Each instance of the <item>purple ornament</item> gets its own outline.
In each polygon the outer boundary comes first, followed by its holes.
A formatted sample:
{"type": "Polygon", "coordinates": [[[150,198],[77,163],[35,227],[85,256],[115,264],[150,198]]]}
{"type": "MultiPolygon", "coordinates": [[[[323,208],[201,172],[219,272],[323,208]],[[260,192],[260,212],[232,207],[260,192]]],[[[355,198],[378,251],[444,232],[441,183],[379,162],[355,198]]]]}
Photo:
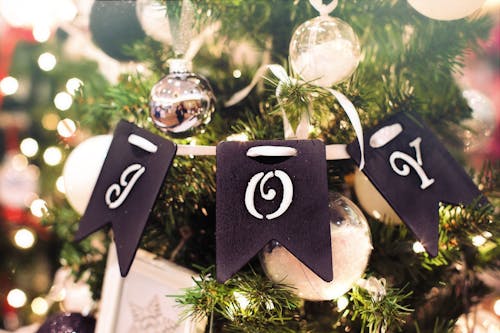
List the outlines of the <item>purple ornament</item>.
{"type": "Polygon", "coordinates": [[[96,321],[94,317],[88,316],[84,316],[78,313],[60,313],[52,316],[47,319],[39,329],[36,333],[93,333],[95,328],[96,321]]]}

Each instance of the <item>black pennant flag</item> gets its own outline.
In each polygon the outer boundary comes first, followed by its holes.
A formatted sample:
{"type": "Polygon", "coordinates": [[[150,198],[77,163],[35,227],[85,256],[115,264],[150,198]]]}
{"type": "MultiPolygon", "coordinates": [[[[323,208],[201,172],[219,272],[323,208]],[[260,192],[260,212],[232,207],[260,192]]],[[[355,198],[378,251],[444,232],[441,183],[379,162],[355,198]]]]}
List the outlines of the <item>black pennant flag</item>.
{"type": "Polygon", "coordinates": [[[79,229],[75,236],[75,240],[80,240],[106,225],[111,223],[113,229],[121,275],[126,276],[134,259],[141,237],[149,215],[158,193],[171,164],[177,148],[174,143],[125,121],[121,121],[116,127],[113,139],[88,205],[79,225],[79,229]]]}
{"type": "Polygon", "coordinates": [[[270,241],[275,240],[279,242],[314,272],[324,280],[331,281],[333,277],[328,200],[325,146],[321,141],[313,140],[301,141],[265,141],[243,142],[222,142],[217,147],[216,250],[217,279],[222,282],[231,277],[270,241]]]}
{"type": "MultiPolygon", "coordinates": [[[[415,114],[400,113],[383,121],[377,126],[365,132],[365,166],[362,170],[395,211],[423,245],[427,252],[432,256],[436,256],[438,252],[439,222],[438,206],[440,202],[452,204],[469,204],[482,195],[461,166],[452,157],[446,149],[435,136],[415,114]]],[[[359,164],[360,151],[356,141],[347,146],[348,153],[359,164]]]]}

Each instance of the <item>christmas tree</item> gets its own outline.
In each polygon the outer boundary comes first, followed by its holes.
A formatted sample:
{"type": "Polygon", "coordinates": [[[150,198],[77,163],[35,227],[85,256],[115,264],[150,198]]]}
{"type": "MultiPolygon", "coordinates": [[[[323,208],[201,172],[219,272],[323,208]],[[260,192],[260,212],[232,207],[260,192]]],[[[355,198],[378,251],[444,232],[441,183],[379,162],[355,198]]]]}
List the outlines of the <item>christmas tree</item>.
{"type": "MultiPolygon", "coordinates": [[[[180,326],[160,303],[177,301],[176,320],[197,321],[208,332],[454,332],[460,315],[472,313],[493,290],[486,277],[498,266],[498,156],[488,152],[463,176],[472,145],[487,145],[469,138],[485,137],[484,127],[472,128],[467,118],[479,123],[471,99],[458,79],[470,52],[498,63],[498,46],[484,46],[494,22],[476,12],[483,1],[467,1],[447,7],[445,0],[435,7],[423,1],[317,1],[162,0],[140,1],[95,1],[87,16],[93,42],[108,55],[120,61],[122,74],[106,83],[99,74],[83,76],[65,116],[69,139],[60,143],[67,156],[62,172],[67,200],[46,190],[42,198],[49,203],[43,222],[62,241],[61,262],[90,286],[95,300],[100,302],[97,329],[113,331],[176,332],[180,326]],[[167,294],[137,278],[145,252],[135,255],[135,237],[140,248],[165,261],[155,267],[165,284],[193,274],[192,286],[167,294]],[[109,281],[121,281],[121,303],[131,307],[124,320],[110,316],[109,281]],[[390,140],[400,140],[381,165],[380,159],[390,140]],[[293,163],[308,148],[302,167],[293,163]],[[118,261],[124,280],[112,273],[118,261]],[[409,140],[393,139],[411,130],[409,140]],[[395,135],[380,132],[391,125],[395,135]],[[256,165],[267,168],[261,173],[250,168],[256,165]],[[158,163],[148,159],[155,154],[162,157],[158,163]],[[236,156],[244,148],[248,160],[236,156]],[[376,133],[384,133],[381,144],[376,133]]],[[[68,41],[80,36],[78,29],[63,26],[68,41]]]]}

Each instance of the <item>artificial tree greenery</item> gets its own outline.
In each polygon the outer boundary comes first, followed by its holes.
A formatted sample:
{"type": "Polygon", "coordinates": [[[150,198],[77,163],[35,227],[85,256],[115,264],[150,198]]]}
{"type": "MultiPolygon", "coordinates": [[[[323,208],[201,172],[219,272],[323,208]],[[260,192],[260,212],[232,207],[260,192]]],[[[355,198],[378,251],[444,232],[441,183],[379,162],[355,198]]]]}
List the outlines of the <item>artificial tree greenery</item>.
{"type": "MultiPolygon", "coordinates": [[[[214,281],[215,245],[215,159],[211,157],[176,157],[150,217],[140,246],[149,251],[200,272],[201,276],[195,287],[176,297],[188,315],[209,317],[209,332],[393,332],[451,332],[454,322],[487,292],[487,288],[477,277],[478,272],[498,265],[498,212],[493,207],[498,204],[498,164],[489,164],[471,174],[492,203],[482,208],[441,206],[439,253],[435,259],[411,250],[415,239],[404,225],[387,225],[369,217],[374,248],[365,275],[387,280],[384,296],[378,297],[356,286],[346,295],[350,301],[346,308],[339,309],[336,302],[306,302],[297,298],[286,288],[269,280],[264,276],[257,259],[224,284],[214,281]],[[471,237],[486,232],[492,234],[485,246],[474,247],[471,237]],[[250,303],[241,307],[237,299],[243,293],[250,303]]],[[[341,0],[333,14],[351,25],[359,37],[363,55],[360,65],[352,77],[334,87],[349,98],[356,107],[364,128],[375,125],[384,118],[398,112],[416,112],[455,154],[461,150],[456,128],[471,112],[453,76],[461,70],[466,52],[479,49],[478,42],[487,37],[492,22],[485,18],[438,21],[419,15],[403,0],[341,0]]],[[[308,108],[314,129],[310,135],[327,143],[349,143],[356,137],[339,103],[321,89],[300,81],[282,89],[279,103],[275,96],[276,82],[269,72],[242,102],[227,108],[223,103],[252,80],[258,67],[265,62],[287,65],[288,47],[292,32],[298,25],[318,15],[306,0],[194,0],[197,30],[215,22],[220,22],[219,29],[203,46],[193,60],[194,71],[206,75],[218,98],[216,111],[210,124],[195,137],[173,140],[179,143],[214,145],[231,135],[243,133],[251,140],[284,138],[280,110],[284,109],[294,124],[304,108],[308,108]],[[250,44],[254,52],[249,62],[235,59],[234,47],[250,44]],[[241,77],[232,76],[235,70],[241,71],[241,77]]],[[[149,117],[148,100],[151,87],[167,72],[166,60],[173,56],[173,47],[148,39],[128,47],[128,51],[149,68],[148,72],[123,75],[117,84],[96,90],[92,79],[85,82],[69,115],[79,121],[81,127],[95,134],[108,133],[120,119],[125,119],[162,136],[149,117]]],[[[78,244],[72,242],[78,219],[66,203],[58,201],[45,220],[66,243],[62,252],[64,262],[80,272],[90,269],[102,277],[105,254],[92,246],[91,239],[78,244]]],[[[332,161],[328,164],[329,190],[349,192],[353,198],[351,175],[355,167],[352,161],[332,161]]],[[[179,13],[180,1],[170,0],[162,3],[170,9],[170,17],[179,13]]],[[[109,231],[100,231],[95,237],[109,239],[109,231]]],[[[99,281],[93,281],[95,296],[99,297],[99,281]]]]}

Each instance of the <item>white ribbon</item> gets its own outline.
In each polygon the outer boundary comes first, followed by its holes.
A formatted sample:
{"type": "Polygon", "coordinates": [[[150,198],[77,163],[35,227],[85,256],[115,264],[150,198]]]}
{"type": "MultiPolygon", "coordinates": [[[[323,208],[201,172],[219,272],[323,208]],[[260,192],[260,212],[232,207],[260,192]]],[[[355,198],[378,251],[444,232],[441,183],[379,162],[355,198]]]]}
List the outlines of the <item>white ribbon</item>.
{"type": "Polygon", "coordinates": [[[323,0],[309,0],[310,4],[319,12],[320,16],[327,16],[336,8],[338,4],[338,0],[334,0],[332,1],[328,4],[323,4],[323,0]]]}
{"type": "MultiPolygon", "coordinates": [[[[177,150],[176,155],[181,156],[192,156],[190,157],[199,156],[216,156],[216,146],[192,145],[177,145],[177,150]]],[[[345,144],[331,144],[325,146],[326,152],[326,160],[336,160],[351,159],[347,152],[345,144]]]]}
{"type": "Polygon", "coordinates": [[[361,122],[358,114],[355,107],[347,97],[338,91],[328,88],[326,88],[337,100],[346,113],[356,133],[361,155],[360,160],[359,169],[362,170],[365,164],[364,153],[364,143],[363,132],[361,122]]]}
{"type": "MultiPolygon", "coordinates": [[[[280,81],[276,89],[276,96],[279,98],[281,91],[282,84],[293,84],[297,82],[294,78],[289,77],[287,72],[281,65],[275,64],[261,66],[257,71],[253,79],[249,85],[236,93],[225,103],[225,107],[235,105],[246,97],[259,81],[268,68],[280,81]]],[[[337,99],[339,103],[346,113],[356,133],[361,155],[359,169],[362,170],[365,164],[364,153],[364,142],[362,125],[355,107],[345,95],[338,91],[330,88],[324,88],[329,92],[337,99]]],[[[282,111],[283,122],[285,137],[287,139],[307,139],[309,132],[309,125],[310,127],[309,117],[306,112],[302,113],[300,123],[294,131],[283,109],[282,111]]]]}

